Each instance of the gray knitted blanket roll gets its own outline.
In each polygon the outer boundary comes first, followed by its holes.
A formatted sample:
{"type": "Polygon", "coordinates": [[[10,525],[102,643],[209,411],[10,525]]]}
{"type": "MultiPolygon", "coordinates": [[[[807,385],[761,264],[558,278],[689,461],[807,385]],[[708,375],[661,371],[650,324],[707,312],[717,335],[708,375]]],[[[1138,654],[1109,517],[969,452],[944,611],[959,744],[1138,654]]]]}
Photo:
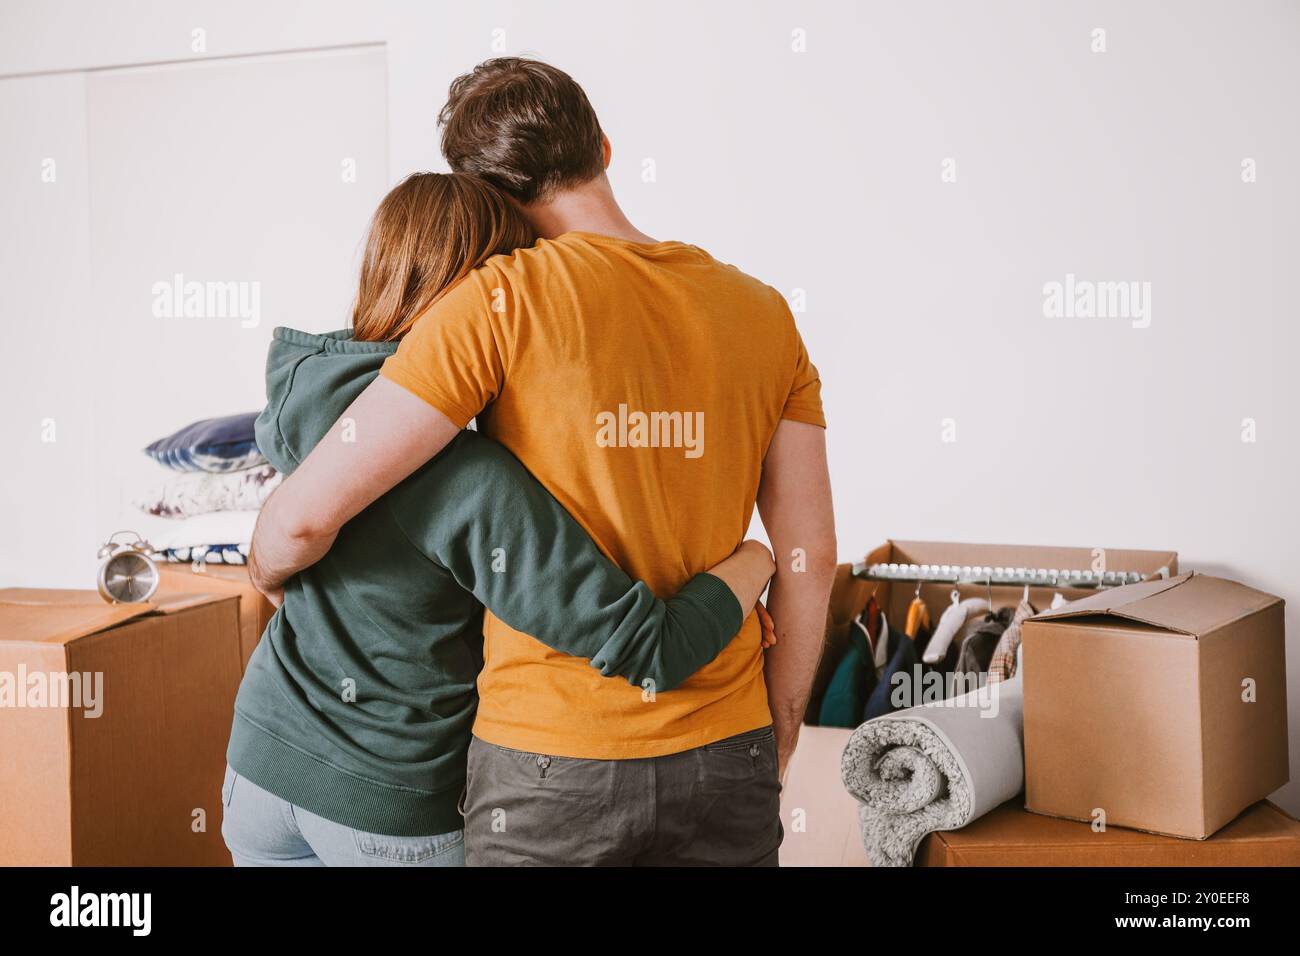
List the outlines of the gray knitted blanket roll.
{"type": "Polygon", "coordinates": [[[953,699],[910,708],[863,723],[851,736],[842,757],[842,779],[847,789],[860,803],[859,816],[865,847],[873,866],[910,866],[922,837],[933,831],[958,829],[1021,792],[1024,778],[1023,753],[1022,678],[1019,674],[1012,679],[975,690],[953,699]]]}

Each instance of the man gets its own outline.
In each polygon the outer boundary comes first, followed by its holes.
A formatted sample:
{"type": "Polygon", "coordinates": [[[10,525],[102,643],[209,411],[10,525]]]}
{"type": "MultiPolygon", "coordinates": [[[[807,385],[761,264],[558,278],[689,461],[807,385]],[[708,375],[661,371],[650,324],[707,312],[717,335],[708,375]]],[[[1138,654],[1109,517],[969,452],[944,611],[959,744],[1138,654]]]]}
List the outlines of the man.
{"type": "Polygon", "coordinates": [[[340,526],[438,452],[477,415],[481,431],[507,446],[624,570],[665,594],[730,552],[743,537],[756,502],[778,561],[768,600],[779,638],[764,660],[756,618],[708,665],[671,693],[603,680],[585,661],[558,654],[488,614],[466,803],[466,860],[473,864],[775,864],[780,841],[779,780],[795,744],[821,642],[836,554],[819,383],[781,294],[690,245],[655,240],[636,229],[619,208],[605,173],[611,148],[583,91],[567,74],[540,62],[510,58],[488,61],[454,82],[442,116],[444,153],[453,169],[483,177],[513,197],[543,239],[534,247],[487,262],[424,313],[376,380],[265,506],[253,544],[252,578],[268,594],[326,553],[340,526]]]}

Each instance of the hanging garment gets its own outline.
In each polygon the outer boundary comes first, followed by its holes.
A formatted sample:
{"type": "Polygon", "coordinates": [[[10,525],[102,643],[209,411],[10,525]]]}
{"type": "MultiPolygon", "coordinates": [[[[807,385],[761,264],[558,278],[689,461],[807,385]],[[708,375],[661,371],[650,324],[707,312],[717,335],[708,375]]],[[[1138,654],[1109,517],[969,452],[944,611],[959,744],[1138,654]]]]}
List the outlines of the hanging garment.
{"type": "Polygon", "coordinates": [[[962,642],[960,654],[955,670],[957,673],[978,675],[986,671],[998,642],[1009,624],[1013,613],[1011,608],[1003,608],[992,614],[987,614],[968,623],[962,642]]]}
{"type": "Polygon", "coordinates": [[[914,693],[919,696],[922,688],[915,688],[905,695],[909,701],[900,705],[893,700],[893,679],[895,674],[902,673],[912,676],[920,662],[918,647],[923,647],[930,637],[929,630],[921,630],[915,640],[903,636],[889,662],[868,699],[861,720],[868,720],[891,712],[902,707],[910,706],[910,700],[914,693]]]}
{"type": "Polygon", "coordinates": [[[917,595],[910,604],[908,611],[905,630],[906,636],[914,640],[923,628],[929,630],[930,622],[928,608],[923,600],[917,595]]]}
{"type": "Polygon", "coordinates": [[[876,632],[876,642],[872,651],[872,661],[876,667],[876,679],[879,679],[889,665],[889,658],[893,657],[893,652],[898,649],[898,640],[902,636],[902,632],[889,626],[889,620],[882,610],[879,614],[878,632],[876,632]]]}
{"type": "Polygon", "coordinates": [[[922,657],[924,663],[937,664],[943,661],[954,638],[963,628],[970,617],[988,611],[990,606],[985,599],[976,597],[959,600],[958,591],[954,590],[952,603],[944,610],[922,657]]]}
{"type": "Polygon", "coordinates": [[[864,610],[858,619],[865,628],[874,653],[875,644],[879,636],[880,608],[874,593],[873,593],[864,610]]]}
{"type": "Polygon", "coordinates": [[[1023,599],[1017,607],[1011,621],[999,640],[990,661],[988,672],[989,683],[997,683],[1011,678],[1016,671],[1017,654],[1021,641],[1021,626],[1026,619],[1035,613],[1034,607],[1023,599]]]}
{"type": "MultiPolygon", "coordinates": [[[[848,647],[836,668],[821,703],[818,718],[819,726],[854,728],[859,724],[867,701],[878,681],[874,665],[869,621],[871,616],[865,611],[850,624],[848,647]],[[869,622],[863,623],[864,616],[869,622]]],[[[879,619],[878,606],[875,615],[879,619]]]]}
{"type": "Polygon", "coordinates": [[[886,616],[883,611],[879,613],[879,629],[874,647],[873,661],[877,678],[883,673],[897,647],[897,642],[902,635],[896,630],[891,630],[886,616]]]}
{"type": "Polygon", "coordinates": [[[851,624],[864,632],[869,644],[869,653],[867,661],[869,668],[875,671],[875,659],[878,643],[881,639],[880,631],[881,623],[881,610],[874,593],[873,593],[864,609],[851,624]]]}

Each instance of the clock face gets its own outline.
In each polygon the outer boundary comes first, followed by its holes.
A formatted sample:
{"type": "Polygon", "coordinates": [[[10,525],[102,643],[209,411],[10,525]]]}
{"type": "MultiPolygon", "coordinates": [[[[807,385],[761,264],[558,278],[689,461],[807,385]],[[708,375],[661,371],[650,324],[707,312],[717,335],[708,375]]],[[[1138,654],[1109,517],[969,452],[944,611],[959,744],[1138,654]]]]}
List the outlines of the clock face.
{"type": "Polygon", "coordinates": [[[158,572],[152,563],[143,556],[136,553],[127,552],[113,556],[109,559],[102,573],[103,588],[114,601],[126,603],[141,602],[150,598],[158,583],[158,572]]]}

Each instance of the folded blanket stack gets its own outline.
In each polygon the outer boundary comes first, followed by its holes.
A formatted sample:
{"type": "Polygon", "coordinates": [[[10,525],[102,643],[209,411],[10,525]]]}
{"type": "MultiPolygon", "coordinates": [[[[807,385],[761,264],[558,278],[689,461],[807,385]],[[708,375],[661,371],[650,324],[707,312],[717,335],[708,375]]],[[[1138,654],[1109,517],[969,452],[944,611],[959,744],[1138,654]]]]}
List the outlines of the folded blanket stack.
{"type": "Polygon", "coordinates": [[[159,558],[175,562],[245,564],[258,510],[282,479],[257,448],[254,436],[255,412],[196,422],[149,445],[144,452],[164,467],[180,473],[155,490],[136,499],[136,506],[148,514],[170,519],[167,529],[149,536],[159,558]]]}
{"type": "Polygon", "coordinates": [[[859,817],[865,847],[873,866],[910,866],[921,839],[931,831],[958,829],[1021,792],[1024,778],[1021,672],[1011,679],[984,686],[958,697],[903,710],[863,723],[851,736],[842,757],[842,782],[860,802],[859,817]]]}

